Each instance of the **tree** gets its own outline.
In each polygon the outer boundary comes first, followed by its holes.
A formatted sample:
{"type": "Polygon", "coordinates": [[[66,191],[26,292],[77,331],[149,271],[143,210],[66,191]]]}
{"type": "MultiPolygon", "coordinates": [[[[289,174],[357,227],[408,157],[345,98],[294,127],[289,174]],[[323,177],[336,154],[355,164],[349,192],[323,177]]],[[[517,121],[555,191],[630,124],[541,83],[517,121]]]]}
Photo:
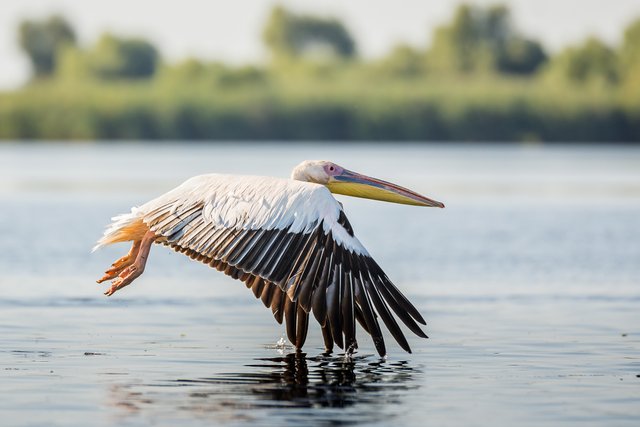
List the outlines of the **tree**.
{"type": "Polygon", "coordinates": [[[461,73],[494,72],[517,74],[533,74],[547,58],[541,45],[537,42],[523,37],[514,27],[509,10],[504,5],[493,6],[485,9],[475,6],[461,5],[457,10],[451,23],[436,29],[433,43],[428,55],[428,61],[433,68],[440,71],[461,73]]]}
{"type": "Polygon", "coordinates": [[[380,68],[385,74],[398,77],[405,78],[415,77],[425,73],[425,68],[424,53],[406,44],[398,44],[379,64],[380,68]]]}
{"type": "Polygon", "coordinates": [[[503,72],[515,74],[531,74],[537,71],[540,66],[548,60],[547,55],[542,47],[538,42],[526,39],[515,39],[506,45],[504,54],[499,60],[498,65],[498,69],[503,72]]]}
{"type": "Polygon", "coordinates": [[[99,40],[94,48],[89,54],[89,65],[92,74],[102,79],[110,80],[121,79],[141,79],[148,78],[154,75],[160,59],[157,49],[149,42],[145,40],[136,38],[122,38],[114,36],[110,34],[104,34],[99,40]]]}
{"type": "Polygon", "coordinates": [[[621,50],[621,57],[624,65],[640,63],[640,19],[638,19],[633,22],[625,29],[623,42],[621,50]]]}
{"type": "Polygon", "coordinates": [[[596,81],[612,84],[617,82],[619,78],[619,74],[618,59],[615,51],[601,41],[592,37],[585,41],[582,45],[567,48],[556,57],[550,67],[551,73],[557,73],[563,78],[575,83],[584,83],[596,81]]]}
{"type": "Polygon", "coordinates": [[[22,22],[19,28],[19,42],[21,47],[29,57],[33,68],[34,76],[38,78],[50,76],[54,73],[57,63],[57,55],[60,49],[67,45],[75,45],[76,41],[75,32],[69,23],[61,16],[54,15],[43,21],[26,21],[22,22]]]}
{"type": "Polygon", "coordinates": [[[266,45],[270,49],[272,56],[277,58],[312,59],[338,58],[343,59],[353,58],[356,54],[356,48],[354,40],[344,25],[336,19],[293,14],[278,5],[273,9],[263,32],[263,39],[266,45]]]}
{"type": "Polygon", "coordinates": [[[622,46],[620,50],[620,60],[622,69],[625,79],[633,78],[637,81],[640,80],[640,58],[640,19],[637,19],[627,27],[624,33],[624,37],[622,46]]]}

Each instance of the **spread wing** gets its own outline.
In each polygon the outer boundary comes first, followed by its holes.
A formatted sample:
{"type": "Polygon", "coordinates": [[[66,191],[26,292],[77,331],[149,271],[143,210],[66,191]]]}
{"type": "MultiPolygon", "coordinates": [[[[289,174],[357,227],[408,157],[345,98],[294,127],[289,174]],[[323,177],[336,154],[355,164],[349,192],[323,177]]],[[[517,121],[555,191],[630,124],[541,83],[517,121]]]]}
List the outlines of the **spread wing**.
{"type": "Polygon", "coordinates": [[[341,206],[325,186],[297,181],[264,177],[243,177],[220,175],[204,175],[193,178],[174,190],[140,207],[136,213],[159,238],[159,242],[215,268],[236,279],[243,281],[266,306],[271,308],[278,323],[285,320],[288,338],[299,348],[305,343],[310,312],[322,327],[325,343],[329,349],[335,344],[350,351],[357,347],[355,322],[359,322],[372,337],[378,353],[382,356],[386,351],[379,322],[380,318],[403,349],[410,352],[410,347],[393,313],[415,334],[427,338],[416,322],[426,324],[417,310],[392,283],[355,236],[341,206]]]}

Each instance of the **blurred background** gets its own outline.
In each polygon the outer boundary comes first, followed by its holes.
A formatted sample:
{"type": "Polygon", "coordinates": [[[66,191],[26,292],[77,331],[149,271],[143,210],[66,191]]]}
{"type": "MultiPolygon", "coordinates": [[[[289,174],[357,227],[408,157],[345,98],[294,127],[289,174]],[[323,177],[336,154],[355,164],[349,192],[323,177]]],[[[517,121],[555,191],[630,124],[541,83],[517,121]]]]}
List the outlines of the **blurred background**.
{"type": "Polygon", "coordinates": [[[491,425],[640,426],[640,113],[640,0],[395,1],[391,0],[173,1],[0,0],[0,367],[0,413],[8,425],[146,426],[151,425],[425,425],[458,426],[491,425]],[[111,217],[164,193],[193,175],[214,172],[286,177],[304,159],[326,159],[365,174],[398,183],[446,204],[446,209],[424,209],[338,196],[360,241],[427,320],[428,341],[407,334],[413,353],[407,356],[388,336],[389,359],[379,360],[367,335],[358,329],[358,358],[324,357],[320,329],[313,325],[303,355],[276,345],[285,330],[242,284],[162,247],[154,247],[143,277],[108,299],[94,280],[129,248],[115,245],[89,253],[111,217]]]}
{"type": "Polygon", "coordinates": [[[161,4],[148,0],[91,3],[78,0],[3,1],[0,7],[0,139],[272,140],[503,141],[639,142],[640,138],[640,3],[634,0],[538,1],[511,0],[497,3],[489,1],[391,2],[294,0],[278,2],[244,0],[226,4],[195,0],[161,4]]]}

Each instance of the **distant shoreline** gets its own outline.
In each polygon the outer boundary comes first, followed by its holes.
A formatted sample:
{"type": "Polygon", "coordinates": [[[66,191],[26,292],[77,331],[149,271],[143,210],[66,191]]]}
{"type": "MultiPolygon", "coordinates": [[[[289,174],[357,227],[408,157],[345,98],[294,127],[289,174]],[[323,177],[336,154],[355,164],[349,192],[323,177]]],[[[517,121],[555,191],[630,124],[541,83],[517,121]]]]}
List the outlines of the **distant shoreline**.
{"type": "Polygon", "coordinates": [[[444,141],[532,142],[639,143],[640,139],[640,107],[623,103],[617,94],[603,88],[578,91],[571,87],[556,88],[521,81],[465,82],[457,85],[451,82],[408,81],[400,84],[384,84],[369,88],[362,82],[359,87],[336,87],[330,82],[320,82],[295,89],[264,84],[249,84],[244,87],[206,91],[182,86],[169,92],[152,84],[74,85],[59,83],[36,84],[11,93],[0,93],[0,140],[134,140],[157,141],[167,140],[188,141],[215,140],[238,141],[403,141],[407,142],[444,141]]]}

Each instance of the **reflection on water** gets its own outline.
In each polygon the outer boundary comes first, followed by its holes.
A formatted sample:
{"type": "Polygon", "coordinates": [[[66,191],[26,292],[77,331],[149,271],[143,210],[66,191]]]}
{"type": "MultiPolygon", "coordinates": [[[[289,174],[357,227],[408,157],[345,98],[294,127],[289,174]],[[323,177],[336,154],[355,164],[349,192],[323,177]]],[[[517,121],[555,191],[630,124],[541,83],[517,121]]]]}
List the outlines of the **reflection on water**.
{"type": "Polygon", "coordinates": [[[274,412],[268,416],[271,423],[278,417],[289,423],[314,421],[335,424],[379,421],[398,414],[393,411],[407,394],[419,388],[419,383],[415,377],[422,372],[405,360],[391,362],[367,356],[352,357],[324,355],[309,358],[303,353],[291,353],[280,357],[255,359],[255,363],[245,366],[246,372],[224,373],[202,378],[183,378],[147,383],[126,383],[113,386],[111,396],[114,405],[125,410],[125,417],[138,415],[154,417],[167,413],[179,418],[205,417],[218,421],[238,422],[264,419],[264,412],[274,412]],[[350,408],[351,416],[345,417],[344,408],[350,408]],[[313,408],[313,411],[296,411],[301,408],[313,408]],[[336,407],[341,411],[332,411],[336,407]]]}

